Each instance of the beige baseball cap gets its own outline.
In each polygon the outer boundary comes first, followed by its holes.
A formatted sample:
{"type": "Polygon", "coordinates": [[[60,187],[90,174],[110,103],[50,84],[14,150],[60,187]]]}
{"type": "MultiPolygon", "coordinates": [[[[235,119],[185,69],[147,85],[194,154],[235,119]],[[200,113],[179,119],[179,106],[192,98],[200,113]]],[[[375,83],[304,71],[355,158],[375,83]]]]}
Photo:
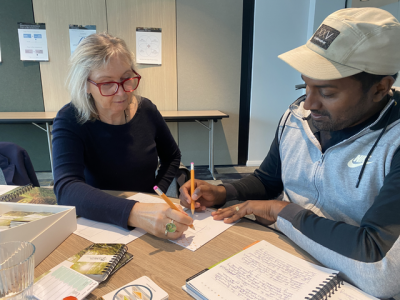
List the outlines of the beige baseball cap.
{"type": "Polygon", "coordinates": [[[395,75],[400,69],[400,23],[393,15],[381,9],[368,7],[369,8],[348,8],[337,11],[328,16],[306,44],[283,54],[277,56],[307,77],[319,80],[332,80],[347,77],[364,71],[368,73],[379,75],[395,75]]]}

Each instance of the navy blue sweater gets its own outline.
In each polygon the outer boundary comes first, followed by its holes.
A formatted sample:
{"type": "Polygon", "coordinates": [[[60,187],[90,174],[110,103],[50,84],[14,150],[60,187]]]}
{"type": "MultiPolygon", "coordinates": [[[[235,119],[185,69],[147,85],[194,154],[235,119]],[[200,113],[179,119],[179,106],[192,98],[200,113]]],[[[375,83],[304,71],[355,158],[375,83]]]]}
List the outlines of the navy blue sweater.
{"type": "Polygon", "coordinates": [[[135,115],[127,124],[119,125],[110,125],[97,120],[78,124],[75,107],[71,104],[65,105],[58,113],[53,126],[53,144],[54,188],[57,198],[58,204],[75,206],[78,215],[90,219],[114,224],[127,228],[127,223],[130,212],[136,202],[109,195],[101,190],[135,191],[153,193],[153,185],[158,185],[165,193],[178,170],[181,156],[180,151],[164,120],[154,104],[146,98],[142,98],[135,115]],[[159,157],[161,165],[157,175],[155,175],[159,157]]]}

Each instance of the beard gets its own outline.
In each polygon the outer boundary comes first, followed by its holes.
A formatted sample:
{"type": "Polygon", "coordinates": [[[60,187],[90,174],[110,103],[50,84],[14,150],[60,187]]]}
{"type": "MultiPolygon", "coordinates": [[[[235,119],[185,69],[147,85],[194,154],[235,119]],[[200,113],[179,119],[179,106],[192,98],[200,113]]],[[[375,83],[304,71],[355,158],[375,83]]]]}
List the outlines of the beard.
{"type": "Polygon", "coordinates": [[[326,111],[320,111],[312,110],[313,113],[325,116],[324,120],[316,120],[312,118],[312,123],[315,128],[319,131],[338,131],[352,126],[357,123],[362,119],[364,115],[364,111],[362,110],[353,109],[350,113],[350,111],[345,112],[339,117],[337,119],[333,119],[330,113],[326,111]]]}
{"type": "Polygon", "coordinates": [[[336,131],[351,127],[359,123],[365,119],[365,115],[368,114],[368,107],[366,104],[369,100],[366,94],[360,95],[360,97],[356,105],[352,107],[349,107],[336,116],[332,117],[331,113],[325,110],[311,110],[312,113],[323,116],[323,120],[316,120],[311,117],[313,126],[319,131],[336,131]]]}
{"type": "Polygon", "coordinates": [[[315,113],[316,114],[328,117],[328,120],[323,120],[325,121],[320,120],[316,120],[311,117],[312,123],[315,128],[319,131],[333,131],[338,130],[340,129],[336,129],[335,122],[332,121],[332,117],[331,116],[328,112],[324,111],[320,111],[312,110],[311,112],[315,113]]]}

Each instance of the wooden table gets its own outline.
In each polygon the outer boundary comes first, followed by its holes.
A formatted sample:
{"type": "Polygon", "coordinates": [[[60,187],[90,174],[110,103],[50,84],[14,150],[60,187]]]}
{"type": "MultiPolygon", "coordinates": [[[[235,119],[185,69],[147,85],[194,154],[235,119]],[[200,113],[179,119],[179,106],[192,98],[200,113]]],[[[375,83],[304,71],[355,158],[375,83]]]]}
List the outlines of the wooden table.
{"type": "MultiPolygon", "coordinates": [[[[193,299],[185,292],[181,288],[187,278],[208,267],[240,251],[246,246],[258,240],[265,240],[278,247],[297,256],[318,264],[314,259],[284,236],[278,233],[244,218],[237,224],[233,226],[194,252],[168,241],[147,234],[128,244],[128,252],[134,255],[133,259],[104,282],[86,298],[91,300],[104,295],[142,276],[146,275],[168,293],[171,300],[180,299],[193,299]]],[[[91,242],[72,233],[63,243],[35,268],[35,277],[39,276],[91,244],[91,242]]],[[[108,192],[114,195],[124,197],[128,197],[136,193],[128,192],[124,193],[108,192]]]]}
{"type": "MultiPolygon", "coordinates": [[[[213,178],[215,179],[214,174],[214,123],[223,118],[227,118],[230,116],[218,110],[199,110],[197,111],[160,111],[161,114],[166,122],[196,122],[209,130],[209,169],[213,178]],[[208,126],[203,123],[204,122],[208,122],[208,126]]],[[[31,123],[47,133],[49,151],[51,168],[53,170],[52,148],[51,137],[51,126],[56,116],[57,112],[0,112],[0,123],[14,124],[17,123],[31,123]],[[46,129],[37,124],[45,123],[46,129]]]]}

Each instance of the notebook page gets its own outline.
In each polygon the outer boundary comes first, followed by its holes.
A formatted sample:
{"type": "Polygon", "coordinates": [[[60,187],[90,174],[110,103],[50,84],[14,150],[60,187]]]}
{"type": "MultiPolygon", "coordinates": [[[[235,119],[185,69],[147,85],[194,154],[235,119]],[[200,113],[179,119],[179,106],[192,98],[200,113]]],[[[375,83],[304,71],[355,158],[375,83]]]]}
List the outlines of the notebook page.
{"type": "Polygon", "coordinates": [[[346,282],[344,282],[337,291],[335,291],[333,295],[332,294],[330,300],[365,300],[370,299],[375,300],[379,300],[379,299],[365,293],[357,288],[346,282]]]}
{"type": "Polygon", "coordinates": [[[265,241],[261,241],[212,268],[208,271],[188,282],[187,285],[199,291],[208,299],[230,300],[239,299],[255,299],[286,300],[303,299],[310,293],[320,284],[333,274],[339,273],[333,270],[314,265],[290,254],[272,245],[265,241]]]}
{"type": "Polygon", "coordinates": [[[18,187],[20,186],[8,185],[0,185],[0,196],[18,187]]]}

